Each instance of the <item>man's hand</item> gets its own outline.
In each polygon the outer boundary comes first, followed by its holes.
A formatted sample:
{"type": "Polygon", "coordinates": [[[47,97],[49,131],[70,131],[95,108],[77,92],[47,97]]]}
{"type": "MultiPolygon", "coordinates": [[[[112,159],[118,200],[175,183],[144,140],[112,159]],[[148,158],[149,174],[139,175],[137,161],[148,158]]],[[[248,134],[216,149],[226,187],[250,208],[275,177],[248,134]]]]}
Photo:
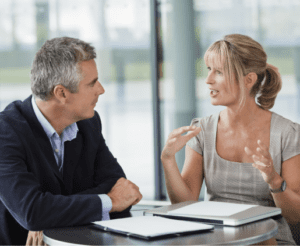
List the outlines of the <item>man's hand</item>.
{"type": "Polygon", "coordinates": [[[112,188],[110,192],[107,195],[111,198],[112,202],[112,208],[110,212],[120,212],[124,210],[130,206],[133,205],[137,204],[142,198],[142,196],[140,192],[139,193],[139,188],[135,184],[128,180],[124,178],[120,178],[112,188]]]}
{"type": "Polygon", "coordinates": [[[46,245],[43,240],[43,231],[29,231],[26,243],[26,246],[33,245],[35,246],[40,245],[46,245]]]}

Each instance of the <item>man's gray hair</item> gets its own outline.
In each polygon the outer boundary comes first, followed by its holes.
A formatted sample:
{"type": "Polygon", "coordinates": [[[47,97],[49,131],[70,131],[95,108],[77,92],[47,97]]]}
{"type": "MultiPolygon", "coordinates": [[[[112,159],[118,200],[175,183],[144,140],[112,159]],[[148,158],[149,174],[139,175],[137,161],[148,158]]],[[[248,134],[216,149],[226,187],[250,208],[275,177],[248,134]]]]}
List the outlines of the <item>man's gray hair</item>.
{"type": "Polygon", "coordinates": [[[82,72],[79,65],[80,62],[90,60],[96,58],[95,48],[89,44],[81,40],[67,37],[63,37],[59,38],[56,38],[46,41],[39,51],[36,53],[31,70],[31,88],[34,95],[43,100],[48,100],[52,95],[53,90],[55,86],[60,84],[66,88],[72,93],[78,92],[79,83],[83,78],[82,72]]]}

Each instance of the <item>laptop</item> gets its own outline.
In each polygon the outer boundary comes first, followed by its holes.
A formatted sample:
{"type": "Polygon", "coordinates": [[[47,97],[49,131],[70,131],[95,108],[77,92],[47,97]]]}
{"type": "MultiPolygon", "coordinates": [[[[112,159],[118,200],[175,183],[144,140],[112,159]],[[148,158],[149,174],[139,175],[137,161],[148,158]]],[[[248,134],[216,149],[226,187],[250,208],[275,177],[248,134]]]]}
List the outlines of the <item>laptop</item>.
{"type": "Polygon", "coordinates": [[[180,203],[145,211],[143,215],[150,215],[181,220],[197,221],[200,222],[217,225],[233,226],[237,226],[260,220],[268,218],[277,218],[281,216],[281,209],[276,207],[271,207],[256,205],[241,204],[209,201],[198,202],[194,201],[189,201],[180,203]]]}

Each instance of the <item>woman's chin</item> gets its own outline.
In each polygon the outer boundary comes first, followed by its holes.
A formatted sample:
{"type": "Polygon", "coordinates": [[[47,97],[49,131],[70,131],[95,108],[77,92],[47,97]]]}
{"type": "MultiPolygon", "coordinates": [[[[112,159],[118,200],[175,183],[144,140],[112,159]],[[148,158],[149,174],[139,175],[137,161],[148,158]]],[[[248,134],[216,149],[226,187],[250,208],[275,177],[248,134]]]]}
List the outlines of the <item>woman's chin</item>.
{"type": "Polygon", "coordinates": [[[220,102],[216,101],[218,100],[211,99],[211,103],[213,106],[217,106],[221,105],[220,102]]]}

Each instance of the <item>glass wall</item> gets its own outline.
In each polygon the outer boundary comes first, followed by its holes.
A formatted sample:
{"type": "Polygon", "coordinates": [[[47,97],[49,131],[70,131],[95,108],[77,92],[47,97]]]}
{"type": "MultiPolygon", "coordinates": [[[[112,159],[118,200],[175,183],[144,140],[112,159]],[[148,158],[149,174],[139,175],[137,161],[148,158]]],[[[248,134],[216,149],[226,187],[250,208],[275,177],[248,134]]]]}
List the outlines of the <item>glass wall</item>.
{"type": "Polygon", "coordinates": [[[2,111],[7,104],[14,100],[23,100],[31,94],[30,85],[30,68],[35,53],[47,39],[62,36],[68,36],[81,39],[91,43],[96,47],[99,78],[106,91],[99,99],[96,108],[100,115],[103,125],[103,133],[109,147],[123,168],[128,178],[139,186],[145,199],[154,199],[153,122],[150,71],[150,0],[33,0],[2,0],[0,11],[0,107],[2,111]]]}
{"type": "MultiPolygon", "coordinates": [[[[62,36],[69,36],[82,39],[93,44],[97,50],[97,59],[100,81],[104,86],[106,93],[100,97],[96,109],[100,114],[103,124],[103,133],[111,150],[124,169],[129,179],[139,186],[145,199],[155,198],[154,175],[154,160],[153,113],[156,114],[152,98],[152,83],[158,83],[159,93],[160,118],[162,138],[160,142],[161,148],[172,129],[190,124],[192,118],[205,116],[219,111],[223,108],[210,105],[209,92],[204,82],[207,72],[203,59],[205,51],[211,43],[230,33],[239,33],[251,36],[263,45],[268,55],[268,62],[278,67],[283,79],[283,87],[272,110],[296,122],[300,122],[300,101],[299,97],[300,83],[300,20],[298,16],[300,9],[300,2],[293,0],[212,0],[208,1],[196,0],[25,0],[1,0],[0,14],[0,111],[13,100],[23,100],[30,95],[30,68],[35,53],[47,39],[62,36]],[[151,50],[150,40],[152,40],[150,18],[156,12],[156,17],[158,41],[151,50]],[[158,75],[158,81],[150,79],[154,64],[150,62],[151,55],[156,52],[158,75]],[[155,2],[158,8],[150,12],[150,4],[155,2]]],[[[180,170],[184,160],[184,150],[176,156],[180,170]]],[[[164,197],[165,187],[159,187],[163,195],[158,197],[164,197]]]]}
{"type": "MultiPolygon", "coordinates": [[[[300,82],[300,19],[298,15],[300,8],[300,1],[248,0],[212,0],[208,1],[196,0],[181,1],[177,0],[159,0],[159,14],[158,21],[159,25],[161,57],[160,66],[160,104],[163,112],[161,128],[163,133],[162,142],[164,142],[172,130],[183,125],[189,125],[192,118],[207,116],[222,110],[223,106],[212,106],[210,102],[209,91],[205,82],[207,71],[203,58],[205,52],[209,45],[222,38],[227,34],[238,33],[250,36],[262,44],[268,55],[268,62],[278,67],[282,77],[283,87],[277,98],[272,111],[296,122],[300,122],[299,88],[300,82]]],[[[183,166],[184,158],[184,149],[175,156],[180,170],[183,166]]],[[[203,190],[200,196],[203,196],[203,190]]]]}
{"type": "Polygon", "coordinates": [[[300,9],[300,1],[277,1],[265,0],[261,1],[255,0],[232,0],[224,1],[218,0],[208,1],[194,0],[195,20],[195,26],[197,41],[200,52],[196,65],[198,96],[197,108],[200,115],[207,115],[213,112],[219,111],[218,107],[213,107],[210,103],[207,87],[204,82],[207,70],[203,61],[203,56],[205,51],[209,45],[228,34],[235,33],[245,34],[253,38],[262,44],[267,53],[268,57],[267,62],[278,67],[282,77],[283,87],[276,100],[275,105],[271,110],[285,117],[300,123],[298,96],[299,95],[297,77],[299,78],[299,70],[300,66],[299,59],[300,55],[299,51],[300,41],[300,20],[297,15],[300,9]]]}

